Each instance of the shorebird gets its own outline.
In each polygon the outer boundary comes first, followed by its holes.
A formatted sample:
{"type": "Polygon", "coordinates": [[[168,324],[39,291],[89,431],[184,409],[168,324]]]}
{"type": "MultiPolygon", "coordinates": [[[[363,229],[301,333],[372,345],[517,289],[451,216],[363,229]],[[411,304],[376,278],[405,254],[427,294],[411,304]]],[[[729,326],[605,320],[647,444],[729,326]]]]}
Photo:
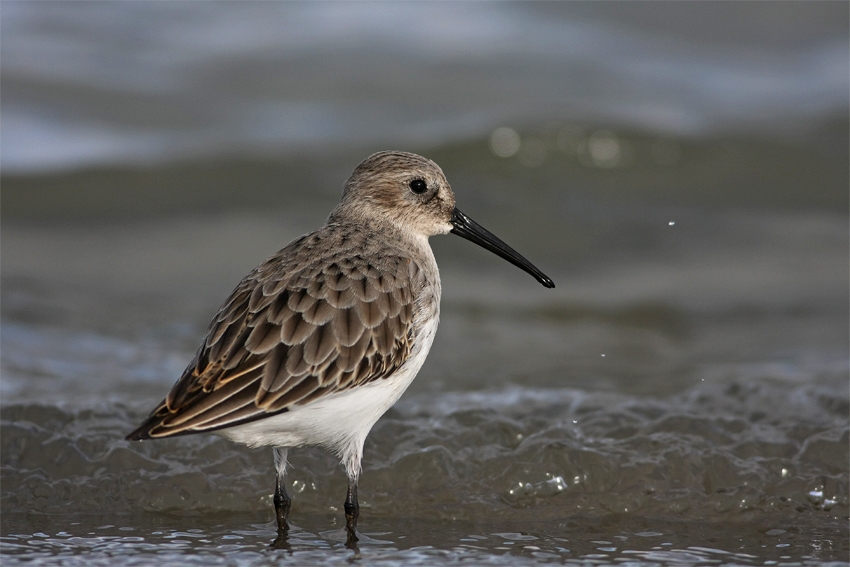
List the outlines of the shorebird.
{"type": "Polygon", "coordinates": [[[357,545],[356,526],[359,513],[357,486],[365,438],[378,419],[398,400],[420,370],[432,344],[438,324],[441,287],[438,268],[427,238],[451,232],[482,246],[531,274],[545,287],[554,288],[554,282],[514,250],[456,208],[454,194],[439,165],[411,152],[387,151],[372,154],[358,165],[344,186],[342,198],[321,229],[298,238],[249,273],[225,301],[213,319],[195,357],[161,403],[127,440],[155,439],[209,431],[251,447],[273,446],[276,475],[274,498],[278,531],[277,545],[285,546],[291,500],[284,487],[288,448],[319,445],[338,455],[350,481],[344,505],[349,548],[357,545]]]}

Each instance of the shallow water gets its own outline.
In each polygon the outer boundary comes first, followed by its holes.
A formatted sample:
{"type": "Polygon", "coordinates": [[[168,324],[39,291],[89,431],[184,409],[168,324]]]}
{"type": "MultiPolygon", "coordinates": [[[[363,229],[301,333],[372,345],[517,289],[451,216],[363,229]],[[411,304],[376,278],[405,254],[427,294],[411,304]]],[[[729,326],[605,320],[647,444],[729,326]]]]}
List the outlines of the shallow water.
{"type": "MultiPolygon", "coordinates": [[[[122,439],[164,395],[191,358],[216,307],[243,275],[294,237],[319,226],[338,198],[341,184],[360,159],[386,144],[422,152],[443,166],[463,211],[515,247],[557,282],[552,291],[490,254],[452,236],[432,238],[443,281],[442,317],[434,346],[418,378],[367,438],[361,483],[360,554],[369,564],[590,564],[847,565],[850,549],[850,316],[846,45],[846,4],[771,3],[771,25],[747,4],[734,4],[734,14],[666,5],[652,17],[610,4],[505,4],[485,14],[474,5],[451,5],[447,15],[489,31],[476,41],[437,18],[436,29],[456,42],[437,45],[399,33],[317,36],[315,45],[304,39],[327,14],[322,6],[257,4],[237,17],[224,3],[204,14],[219,36],[170,34],[168,65],[157,65],[163,20],[184,31],[198,21],[188,5],[116,4],[103,11],[68,12],[65,5],[4,3],[0,437],[0,552],[3,564],[67,565],[341,563],[353,557],[341,537],[346,480],[334,457],[317,448],[294,449],[287,481],[293,500],[290,552],[273,550],[272,451],[246,449],[209,434],[135,444],[122,439]],[[326,129],[257,120],[277,97],[313,100],[322,95],[326,129]],[[340,63],[321,49],[331,36],[375,78],[336,92],[340,63]],[[279,8],[290,28],[304,27],[303,52],[291,51],[300,36],[223,33],[277,18],[279,8]],[[515,156],[497,157],[490,132],[513,123],[522,142],[515,156]],[[287,53],[301,88],[265,79],[287,53]],[[427,91],[399,79],[425,59],[430,67],[427,91]],[[374,121],[375,84],[398,106],[374,121]],[[482,104],[480,86],[520,72],[482,104]],[[243,90],[216,90],[240,68],[243,90]],[[507,29],[512,43],[487,33],[507,29]]],[[[395,5],[378,20],[353,10],[350,30],[382,30],[393,18],[431,15],[432,4],[395,5]]]]}
{"type": "MultiPolygon", "coordinates": [[[[647,522],[635,519],[610,517],[605,519],[565,519],[555,524],[526,522],[520,524],[480,522],[411,520],[397,518],[372,520],[361,536],[359,556],[365,563],[379,565],[428,565],[464,562],[477,565],[575,564],[580,565],[620,564],[639,565],[839,565],[847,554],[843,531],[794,525],[780,527],[730,530],[716,525],[686,522],[647,522]]],[[[289,551],[268,549],[268,542],[275,534],[274,524],[249,515],[229,515],[225,518],[210,516],[200,519],[117,516],[91,516],[75,522],[42,522],[43,531],[29,534],[33,524],[10,522],[10,534],[3,537],[4,547],[16,555],[4,555],[4,564],[13,565],[42,560],[42,564],[81,565],[128,565],[165,564],[250,566],[294,562],[300,565],[346,564],[355,554],[343,546],[342,528],[334,528],[330,517],[324,524],[293,525],[289,551]]]]}

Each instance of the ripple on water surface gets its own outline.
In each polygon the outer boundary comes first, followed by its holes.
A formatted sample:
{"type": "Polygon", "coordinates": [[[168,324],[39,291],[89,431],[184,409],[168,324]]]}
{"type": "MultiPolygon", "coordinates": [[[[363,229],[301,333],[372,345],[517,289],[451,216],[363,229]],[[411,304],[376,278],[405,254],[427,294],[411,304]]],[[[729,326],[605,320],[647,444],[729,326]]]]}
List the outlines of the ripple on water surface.
{"type": "MultiPolygon", "coordinates": [[[[603,393],[591,394],[567,390],[508,389],[490,392],[410,396],[379,421],[365,448],[364,474],[361,482],[364,530],[386,523],[395,535],[396,518],[409,518],[411,533],[419,530],[419,523],[449,527],[470,524],[514,525],[516,535],[529,531],[527,525],[544,525],[540,532],[560,537],[576,527],[574,518],[676,518],[683,522],[736,523],[742,530],[785,529],[788,524],[811,527],[811,532],[845,526],[848,511],[848,430],[841,387],[732,383],[723,386],[702,386],[667,399],[648,400],[603,393]]],[[[207,551],[240,544],[227,530],[237,529],[240,514],[261,514],[260,521],[271,521],[272,470],[270,450],[250,450],[208,434],[134,445],[122,439],[144,410],[109,404],[84,409],[64,409],[57,406],[5,405],[2,413],[3,553],[36,553],[37,548],[58,553],[62,545],[78,552],[89,543],[94,549],[197,546],[203,537],[166,537],[154,532],[170,529],[191,534],[188,528],[173,527],[216,517],[207,551]],[[128,517],[153,512],[163,530],[140,527],[130,519],[123,526],[150,530],[144,535],[116,532],[116,540],[85,543],[89,535],[72,526],[107,511],[128,517]]],[[[297,537],[338,527],[346,480],[334,458],[318,448],[293,451],[291,474],[287,477],[293,498],[292,521],[299,525],[323,519],[297,537]]],[[[526,546],[531,552],[554,553],[535,540],[509,536],[509,530],[492,527],[487,537],[503,537],[501,545],[489,544],[489,553],[526,546]]],[[[604,533],[598,537],[600,554],[623,549],[604,533]]],[[[691,547],[707,544],[705,538],[677,543],[691,547]]],[[[674,562],[671,549],[643,550],[657,552],[674,562]]],[[[431,540],[429,544],[447,554],[446,544],[431,540]]],[[[458,543],[459,549],[475,549],[477,542],[458,543]]],[[[662,555],[629,555],[645,561],[662,555]]],[[[255,535],[254,546],[266,536],[255,535]]]]}
{"type": "MultiPolygon", "coordinates": [[[[637,517],[567,520],[556,523],[522,522],[524,532],[504,532],[505,524],[379,518],[365,522],[360,544],[360,557],[371,565],[426,565],[464,562],[477,565],[527,565],[539,563],[661,565],[813,565],[837,564],[848,554],[841,528],[808,530],[794,526],[768,529],[746,526],[733,529],[716,524],[660,521],[651,522],[637,517]]],[[[292,527],[289,552],[268,547],[275,534],[273,522],[260,522],[255,515],[238,514],[225,517],[145,516],[88,516],[72,522],[56,517],[42,518],[40,522],[18,518],[6,522],[2,543],[3,564],[120,565],[170,564],[193,565],[267,565],[280,559],[300,565],[319,565],[343,563],[354,555],[345,546],[341,528],[326,514],[292,527]],[[41,524],[42,531],[30,531],[35,524],[41,524]]]]}

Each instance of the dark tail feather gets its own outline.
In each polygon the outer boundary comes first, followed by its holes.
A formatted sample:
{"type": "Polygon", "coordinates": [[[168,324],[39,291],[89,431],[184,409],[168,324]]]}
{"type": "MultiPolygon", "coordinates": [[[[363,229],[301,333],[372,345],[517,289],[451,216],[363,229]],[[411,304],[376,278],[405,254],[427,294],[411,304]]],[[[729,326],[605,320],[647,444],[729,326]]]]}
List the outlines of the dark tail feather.
{"type": "Polygon", "coordinates": [[[155,413],[146,419],[140,426],[126,436],[125,439],[131,441],[139,441],[156,438],[151,435],[151,430],[155,427],[160,424],[160,419],[155,413]]]}
{"type": "Polygon", "coordinates": [[[130,433],[126,437],[125,435],[125,440],[134,441],[138,441],[150,439],[152,438],[149,434],[150,426],[146,423],[136,429],[130,433]]]}
{"type": "Polygon", "coordinates": [[[138,441],[181,436],[205,432],[211,432],[251,422],[289,411],[289,408],[282,408],[276,411],[255,413],[244,417],[238,414],[234,415],[235,420],[226,420],[222,418],[214,419],[207,425],[201,424],[196,428],[171,429],[167,427],[162,427],[163,416],[157,410],[143,422],[140,426],[124,438],[130,441],[138,441]]]}

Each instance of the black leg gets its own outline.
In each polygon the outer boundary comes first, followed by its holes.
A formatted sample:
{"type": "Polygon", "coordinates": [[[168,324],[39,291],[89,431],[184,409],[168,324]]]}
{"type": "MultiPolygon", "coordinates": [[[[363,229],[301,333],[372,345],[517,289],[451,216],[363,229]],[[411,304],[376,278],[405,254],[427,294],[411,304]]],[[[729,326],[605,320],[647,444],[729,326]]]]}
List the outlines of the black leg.
{"type": "Polygon", "coordinates": [[[356,481],[350,481],[344,507],[346,519],[346,526],[347,536],[346,547],[353,550],[359,555],[359,550],[357,546],[358,538],[356,534],[356,526],[359,515],[359,507],[357,495],[357,486],[356,481]]]}
{"type": "Polygon", "coordinates": [[[283,533],[288,532],[289,528],[288,521],[288,516],[291,505],[291,500],[285,489],[283,477],[277,474],[274,498],[274,502],[279,533],[283,533]]]}
{"type": "Polygon", "coordinates": [[[291,504],[291,500],[285,490],[282,476],[277,476],[274,500],[278,529],[276,538],[271,546],[276,549],[284,549],[291,552],[291,547],[288,540],[289,525],[287,520],[291,504]]]}
{"type": "Polygon", "coordinates": [[[291,500],[285,489],[284,480],[286,464],[287,449],[275,448],[274,451],[276,474],[276,479],[274,496],[273,500],[275,508],[277,524],[277,536],[271,546],[277,549],[285,549],[291,552],[291,548],[288,541],[288,533],[289,529],[288,518],[291,505],[291,500]]]}

